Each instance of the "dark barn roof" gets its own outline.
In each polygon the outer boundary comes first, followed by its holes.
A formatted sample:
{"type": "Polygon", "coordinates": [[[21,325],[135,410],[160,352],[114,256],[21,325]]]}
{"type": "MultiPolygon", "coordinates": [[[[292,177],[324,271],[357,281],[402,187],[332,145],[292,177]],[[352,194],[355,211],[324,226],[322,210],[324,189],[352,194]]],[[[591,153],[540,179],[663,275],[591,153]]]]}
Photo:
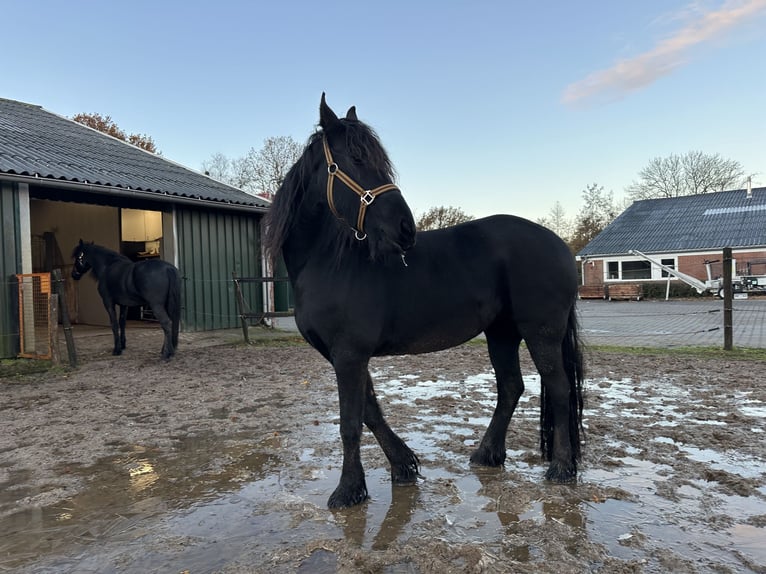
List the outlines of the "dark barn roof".
{"type": "Polygon", "coordinates": [[[149,198],[189,200],[221,206],[236,206],[263,211],[269,206],[268,202],[154,154],[48,111],[39,106],[0,98],[0,180],[4,177],[24,181],[28,179],[30,185],[64,183],[102,193],[132,190],[149,198]]]}
{"type": "Polygon", "coordinates": [[[577,256],[625,255],[632,249],[647,253],[671,253],[730,248],[766,248],[766,188],[755,188],[750,199],[745,189],[670,198],[636,201],[579,252],[577,256]]]}

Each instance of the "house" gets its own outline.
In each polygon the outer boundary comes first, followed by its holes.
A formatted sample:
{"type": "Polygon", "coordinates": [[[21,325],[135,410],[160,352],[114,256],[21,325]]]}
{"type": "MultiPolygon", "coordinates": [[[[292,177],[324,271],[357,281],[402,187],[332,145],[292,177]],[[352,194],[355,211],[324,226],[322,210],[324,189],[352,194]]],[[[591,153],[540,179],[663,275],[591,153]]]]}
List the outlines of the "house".
{"type": "MultiPolygon", "coordinates": [[[[577,258],[581,265],[583,292],[604,292],[604,287],[621,284],[642,284],[668,281],[668,272],[643,258],[630,254],[631,250],[641,252],[658,262],[702,281],[708,279],[708,269],[713,279],[722,275],[722,249],[732,247],[736,275],[766,275],[766,188],[734,190],[680,197],[636,201],[577,254],[577,258]]],[[[671,276],[670,281],[679,281],[671,276]]]]}
{"type": "MultiPolygon", "coordinates": [[[[14,356],[19,336],[16,275],[61,268],[64,277],[70,277],[72,250],[80,238],[114,249],[136,260],[146,257],[159,257],[178,266],[183,280],[181,329],[191,331],[238,327],[238,313],[231,280],[232,272],[245,276],[261,276],[261,220],[270,203],[183,166],[31,104],[0,98],[0,219],[4,231],[0,259],[0,357],[14,356]]],[[[78,323],[109,324],[93,280],[67,284],[70,313],[78,323]]]]}

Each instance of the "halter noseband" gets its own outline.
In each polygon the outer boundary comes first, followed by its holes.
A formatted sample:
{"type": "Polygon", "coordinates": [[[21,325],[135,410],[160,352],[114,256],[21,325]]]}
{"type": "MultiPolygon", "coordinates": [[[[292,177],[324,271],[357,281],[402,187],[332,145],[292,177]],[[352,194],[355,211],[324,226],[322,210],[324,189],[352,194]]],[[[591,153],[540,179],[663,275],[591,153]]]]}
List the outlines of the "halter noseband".
{"type": "Polygon", "coordinates": [[[334,180],[336,176],[350,189],[358,195],[360,199],[360,207],[357,220],[357,228],[352,227],[355,233],[355,238],[362,242],[367,236],[363,228],[364,219],[367,207],[373,203],[375,197],[387,191],[398,189],[397,186],[392,183],[382,185],[372,190],[366,190],[340,169],[333,159],[326,136],[323,139],[323,146],[326,159],[328,176],[327,181],[327,201],[330,208],[335,217],[342,220],[345,219],[337,212],[334,202],[333,196],[334,180]]]}

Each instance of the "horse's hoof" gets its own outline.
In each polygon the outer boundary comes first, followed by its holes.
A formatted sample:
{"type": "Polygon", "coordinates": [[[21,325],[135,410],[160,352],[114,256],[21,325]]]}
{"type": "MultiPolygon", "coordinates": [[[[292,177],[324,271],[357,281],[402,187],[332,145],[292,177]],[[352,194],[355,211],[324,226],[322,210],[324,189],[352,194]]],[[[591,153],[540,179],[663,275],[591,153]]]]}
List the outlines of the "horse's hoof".
{"type": "Polygon", "coordinates": [[[419,471],[419,466],[417,462],[412,462],[409,464],[392,466],[391,471],[391,480],[394,485],[412,485],[417,483],[418,478],[423,478],[419,471]]]}
{"type": "Polygon", "coordinates": [[[564,464],[551,463],[551,464],[545,474],[545,479],[552,482],[559,483],[570,483],[576,481],[577,469],[575,464],[562,465],[564,464]]]}
{"type": "Polygon", "coordinates": [[[120,349],[114,349],[112,353],[114,356],[118,356],[122,354],[122,350],[120,349]]]}
{"type": "Polygon", "coordinates": [[[470,457],[470,463],[474,465],[486,467],[498,467],[503,465],[505,461],[506,455],[505,451],[494,452],[484,448],[480,448],[474,451],[470,457]]]}
{"type": "Polygon", "coordinates": [[[333,509],[339,509],[352,507],[365,501],[369,498],[366,486],[363,483],[360,487],[354,490],[344,489],[338,486],[328,500],[328,508],[333,509]]]}

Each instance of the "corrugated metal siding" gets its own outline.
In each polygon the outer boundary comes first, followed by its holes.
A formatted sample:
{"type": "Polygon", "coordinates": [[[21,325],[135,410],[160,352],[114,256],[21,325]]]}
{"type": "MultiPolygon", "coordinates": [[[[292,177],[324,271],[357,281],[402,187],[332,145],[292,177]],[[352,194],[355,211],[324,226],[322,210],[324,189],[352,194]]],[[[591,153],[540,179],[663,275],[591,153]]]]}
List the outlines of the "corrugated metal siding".
{"type": "MultiPolygon", "coordinates": [[[[182,329],[188,331],[197,331],[240,327],[239,314],[232,278],[232,271],[241,277],[261,277],[260,217],[252,215],[229,212],[214,212],[179,208],[176,213],[179,269],[183,279],[182,298],[182,329]]],[[[258,284],[245,286],[245,299],[252,309],[262,308],[262,290],[258,284]]]]}
{"type": "Polygon", "coordinates": [[[0,248],[0,310],[0,358],[15,357],[18,350],[18,323],[17,304],[17,289],[14,275],[21,272],[20,250],[19,246],[20,233],[18,195],[14,184],[7,182],[0,182],[0,223],[2,227],[2,244],[0,248]]]}

